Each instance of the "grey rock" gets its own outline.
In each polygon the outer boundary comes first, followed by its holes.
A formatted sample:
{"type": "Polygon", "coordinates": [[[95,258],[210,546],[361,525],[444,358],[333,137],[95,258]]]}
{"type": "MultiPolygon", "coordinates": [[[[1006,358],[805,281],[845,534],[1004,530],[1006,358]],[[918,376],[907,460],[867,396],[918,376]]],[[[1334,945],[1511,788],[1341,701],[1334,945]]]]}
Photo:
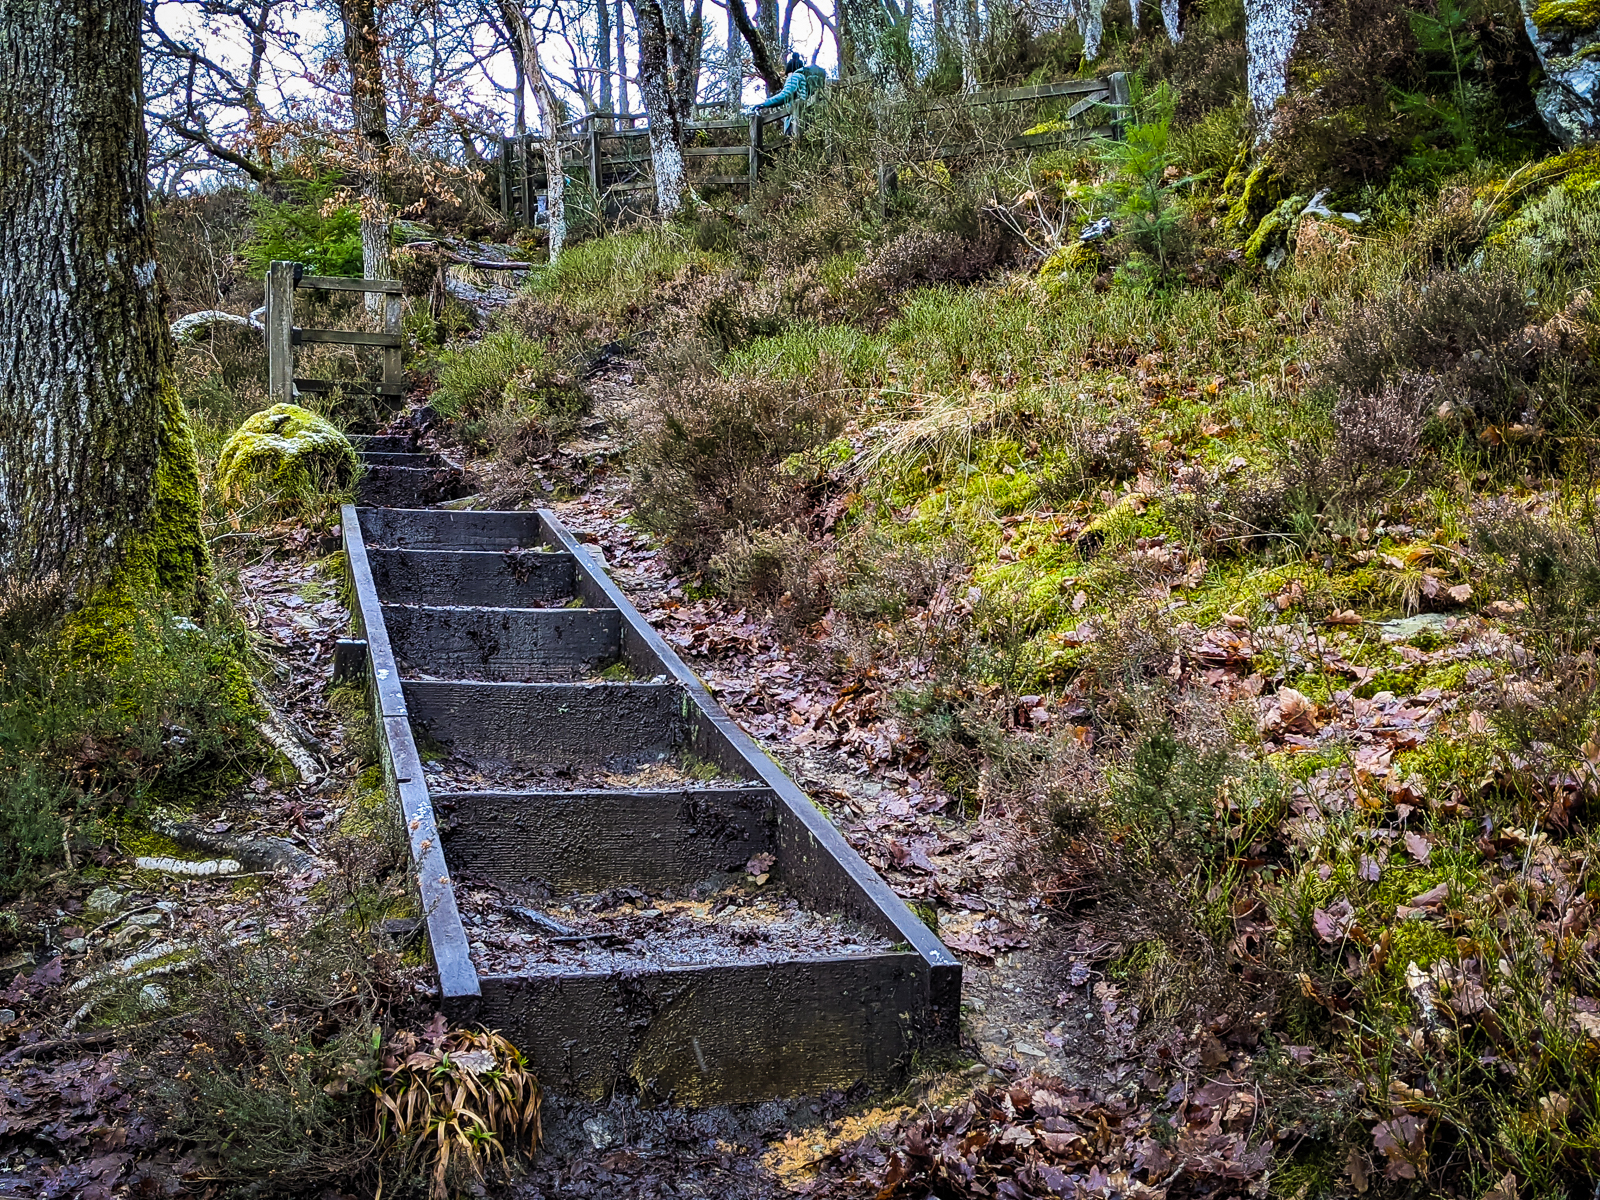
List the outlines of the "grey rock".
{"type": "Polygon", "coordinates": [[[602,1117],[596,1116],[584,1121],[582,1126],[591,1143],[596,1150],[603,1150],[612,1144],[615,1139],[608,1122],[602,1117]]]}
{"type": "Polygon", "coordinates": [[[0,1025],[7,1025],[13,1023],[17,1020],[17,1014],[15,1010],[8,1008],[0,1009],[0,1025]]]}
{"type": "Polygon", "coordinates": [[[1402,642],[1429,632],[1444,636],[1458,619],[1442,613],[1425,613],[1376,623],[1383,641],[1388,642],[1402,642]]]}
{"type": "Polygon", "coordinates": [[[88,911],[101,914],[110,914],[120,911],[126,902],[122,893],[109,886],[101,886],[90,893],[85,902],[85,906],[88,911]]]}
{"type": "Polygon", "coordinates": [[[82,954],[87,952],[89,943],[85,938],[80,937],[71,939],[65,943],[65,948],[69,953],[76,954],[82,954]]]}
{"type": "Polygon", "coordinates": [[[1546,75],[1535,93],[1536,106],[1547,127],[1564,149],[1591,144],[1600,139],[1600,61],[1589,54],[1600,40],[1600,23],[1584,18],[1581,7],[1575,4],[1541,4],[1534,0],[1521,0],[1525,29],[1546,75]],[[1534,23],[1534,13],[1543,11],[1546,18],[1543,29],[1534,23]],[[1550,16],[1551,9],[1559,10],[1559,17],[1550,16]]]}

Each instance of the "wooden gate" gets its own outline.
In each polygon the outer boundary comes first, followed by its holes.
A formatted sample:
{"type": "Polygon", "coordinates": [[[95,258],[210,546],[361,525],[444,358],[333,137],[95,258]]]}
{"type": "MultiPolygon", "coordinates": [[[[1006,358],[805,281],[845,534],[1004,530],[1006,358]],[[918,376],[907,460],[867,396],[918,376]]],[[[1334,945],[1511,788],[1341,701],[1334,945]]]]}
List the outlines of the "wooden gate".
{"type": "Polygon", "coordinates": [[[405,391],[401,357],[402,339],[400,331],[402,286],[399,281],[305,275],[302,263],[273,261],[266,278],[266,331],[269,395],[273,403],[292,403],[299,392],[324,393],[333,391],[401,397],[405,391]],[[297,289],[356,292],[385,295],[384,332],[365,332],[297,327],[294,323],[294,297],[297,289]],[[297,378],[294,374],[294,347],[305,344],[334,344],[375,348],[382,352],[382,381],[378,383],[297,378]]]}

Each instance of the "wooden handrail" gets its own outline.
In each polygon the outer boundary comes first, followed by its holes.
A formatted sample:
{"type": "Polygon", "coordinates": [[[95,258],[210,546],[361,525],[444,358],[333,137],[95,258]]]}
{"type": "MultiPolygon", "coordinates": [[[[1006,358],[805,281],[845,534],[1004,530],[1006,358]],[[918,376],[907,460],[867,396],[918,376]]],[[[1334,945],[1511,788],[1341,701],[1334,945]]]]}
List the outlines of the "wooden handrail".
{"type": "MultiPolygon", "coordinates": [[[[1110,110],[1110,121],[1090,127],[1074,126],[1039,134],[1014,136],[994,144],[978,142],[927,145],[923,158],[957,158],[995,149],[1018,150],[1040,149],[1098,137],[1119,137],[1130,99],[1126,76],[1119,72],[1102,79],[1080,79],[959,94],[920,104],[910,110],[913,115],[987,108],[1060,98],[1079,97],[1058,120],[1065,124],[1075,121],[1099,104],[1110,110]]],[[[588,112],[556,128],[564,169],[583,164],[595,192],[614,193],[644,191],[653,186],[631,168],[648,164],[651,159],[632,148],[650,133],[648,127],[619,128],[620,122],[637,120],[645,114],[588,112]],[[622,153],[606,154],[600,145],[605,138],[623,141],[622,153]],[[629,167],[623,178],[606,182],[607,168],[629,167]],[[595,127],[596,118],[614,123],[608,130],[595,127]]],[[[778,108],[753,110],[738,119],[720,118],[686,123],[687,134],[748,128],[746,145],[688,145],[683,150],[685,158],[749,158],[748,174],[700,176],[706,183],[756,185],[764,158],[763,131],[772,124],[797,120],[810,105],[798,101],[778,108]]],[[[509,169],[500,171],[502,213],[519,212],[531,224],[536,214],[536,198],[545,194],[534,183],[546,173],[528,151],[546,140],[543,134],[527,134],[519,138],[504,136],[501,140],[501,164],[511,163],[514,149],[520,149],[518,179],[509,169]]],[[[933,144],[931,133],[924,131],[923,140],[933,144]]]]}

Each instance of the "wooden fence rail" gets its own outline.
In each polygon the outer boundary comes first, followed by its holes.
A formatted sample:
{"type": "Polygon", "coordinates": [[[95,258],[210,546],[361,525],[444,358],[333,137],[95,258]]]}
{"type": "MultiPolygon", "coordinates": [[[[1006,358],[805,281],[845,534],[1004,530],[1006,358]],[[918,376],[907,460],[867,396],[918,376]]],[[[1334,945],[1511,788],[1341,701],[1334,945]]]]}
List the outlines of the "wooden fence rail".
{"type": "Polygon", "coordinates": [[[266,281],[267,307],[266,317],[269,395],[274,403],[292,403],[297,392],[323,393],[337,390],[371,395],[402,396],[405,392],[401,358],[401,283],[397,281],[304,275],[301,263],[274,260],[270,265],[266,281]],[[384,332],[364,332],[296,327],[294,323],[294,297],[297,289],[356,292],[385,295],[384,332]],[[294,377],[294,347],[303,344],[337,344],[381,349],[383,369],[381,383],[324,380],[294,377]]]}
{"type": "MultiPolygon", "coordinates": [[[[1104,79],[1076,80],[955,95],[918,106],[910,112],[914,124],[925,129],[940,115],[954,118],[980,110],[1078,97],[1056,121],[1062,127],[1038,134],[1019,134],[992,144],[980,141],[932,142],[914,151],[924,161],[967,157],[987,150],[1038,151],[1099,137],[1118,137],[1130,98],[1127,77],[1119,71],[1104,79]],[[1100,107],[1111,109],[1111,121],[1092,125],[1072,124],[1100,107]]],[[[618,201],[632,193],[654,191],[652,161],[646,141],[649,131],[642,114],[588,113],[560,127],[561,159],[569,178],[584,179],[597,196],[618,201]]],[[[805,123],[807,103],[757,111],[736,118],[693,121],[687,127],[691,139],[717,140],[735,129],[746,131],[740,144],[718,145],[690,144],[684,148],[685,159],[745,159],[743,172],[694,176],[693,183],[755,189],[767,159],[772,125],[784,122],[787,140],[805,123]]],[[[523,137],[501,136],[499,152],[500,211],[530,226],[538,222],[540,201],[545,195],[544,136],[531,134],[523,137]]]]}

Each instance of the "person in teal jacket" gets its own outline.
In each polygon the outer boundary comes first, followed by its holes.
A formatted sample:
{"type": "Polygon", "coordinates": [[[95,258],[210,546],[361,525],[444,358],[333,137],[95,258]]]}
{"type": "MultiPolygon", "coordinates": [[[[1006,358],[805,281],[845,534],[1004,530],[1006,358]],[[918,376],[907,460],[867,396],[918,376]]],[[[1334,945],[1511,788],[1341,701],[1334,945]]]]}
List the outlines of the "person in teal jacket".
{"type": "Polygon", "coordinates": [[[797,53],[791,52],[784,66],[788,73],[784,86],[780,91],[754,107],[756,109],[776,108],[798,100],[805,100],[817,94],[826,81],[826,71],[817,67],[807,67],[797,53]]]}

